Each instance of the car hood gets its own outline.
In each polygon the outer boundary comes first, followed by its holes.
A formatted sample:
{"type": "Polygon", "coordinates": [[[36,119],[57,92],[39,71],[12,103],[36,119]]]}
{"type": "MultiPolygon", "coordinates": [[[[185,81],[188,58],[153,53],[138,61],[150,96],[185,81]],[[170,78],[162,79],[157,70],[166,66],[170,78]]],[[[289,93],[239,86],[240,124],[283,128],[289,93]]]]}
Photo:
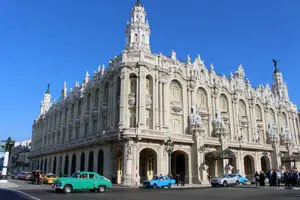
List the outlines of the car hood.
{"type": "Polygon", "coordinates": [[[225,178],[218,177],[216,177],[214,178],[211,179],[215,181],[220,181],[224,179],[225,178]]]}

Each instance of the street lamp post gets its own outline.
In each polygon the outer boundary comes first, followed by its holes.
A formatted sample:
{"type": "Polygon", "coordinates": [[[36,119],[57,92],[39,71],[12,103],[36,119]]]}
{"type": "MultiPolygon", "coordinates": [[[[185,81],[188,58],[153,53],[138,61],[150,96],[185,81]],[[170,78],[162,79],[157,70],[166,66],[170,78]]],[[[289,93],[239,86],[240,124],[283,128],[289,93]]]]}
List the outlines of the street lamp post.
{"type": "Polygon", "coordinates": [[[173,141],[169,138],[167,141],[166,146],[166,150],[168,154],[169,160],[169,173],[168,171],[170,177],[171,175],[171,155],[173,151],[174,147],[173,141]]]}
{"type": "Polygon", "coordinates": [[[7,179],[7,171],[9,156],[9,154],[15,142],[10,139],[12,138],[8,137],[8,139],[1,142],[3,142],[6,144],[1,147],[4,149],[4,159],[2,173],[2,179],[7,179]]]}

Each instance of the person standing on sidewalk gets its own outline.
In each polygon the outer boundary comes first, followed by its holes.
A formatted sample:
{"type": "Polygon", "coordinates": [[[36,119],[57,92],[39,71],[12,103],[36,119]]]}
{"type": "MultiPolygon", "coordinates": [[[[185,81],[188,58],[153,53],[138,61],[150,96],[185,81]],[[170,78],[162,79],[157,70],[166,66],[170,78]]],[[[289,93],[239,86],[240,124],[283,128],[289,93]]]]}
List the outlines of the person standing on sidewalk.
{"type": "Polygon", "coordinates": [[[262,170],[259,177],[260,186],[265,186],[265,178],[266,178],[262,170]]]}
{"type": "Polygon", "coordinates": [[[276,175],[277,186],[279,187],[281,182],[281,175],[278,169],[276,172],[277,177],[276,175]]]}
{"type": "Polygon", "coordinates": [[[185,174],[186,173],[182,172],[180,177],[181,181],[181,186],[184,186],[185,184],[185,174]]]}
{"type": "Polygon", "coordinates": [[[260,178],[258,172],[256,172],[255,175],[255,181],[257,188],[259,185],[259,180],[260,178]]]}
{"type": "Polygon", "coordinates": [[[177,172],[176,177],[176,181],[177,187],[179,185],[180,177],[180,176],[177,172]]]}

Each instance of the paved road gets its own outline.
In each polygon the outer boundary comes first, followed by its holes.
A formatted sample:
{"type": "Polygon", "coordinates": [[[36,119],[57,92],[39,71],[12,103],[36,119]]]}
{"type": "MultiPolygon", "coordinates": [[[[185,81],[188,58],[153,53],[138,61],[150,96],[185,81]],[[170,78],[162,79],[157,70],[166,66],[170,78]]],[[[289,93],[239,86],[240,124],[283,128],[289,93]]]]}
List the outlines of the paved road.
{"type": "MultiPolygon", "coordinates": [[[[127,200],[180,200],[188,199],[191,200],[208,199],[212,199],[233,200],[255,200],[260,199],[269,200],[289,199],[290,200],[295,199],[299,200],[300,196],[300,190],[287,190],[272,188],[204,188],[182,189],[142,189],[120,188],[114,188],[104,193],[76,192],[71,194],[57,193],[50,189],[38,190],[33,190],[27,189],[20,192],[24,192],[32,197],[31,200],[87,200],[85,199],[92,200],[97,199],[114,200],[118,199],[127,200]]],[[[12,195],[11,192],[4,192],[0,190],[0,197],[4,197],[1,195],[12,195]]],[[[8,198],[11,200],[26,199],[19,196],[16,198],[8,198]]]]}
{"type": "Polygon", "coordinates": [[[0,199],[7,200],[32,200],[32,198],[30,198],[22,193],[14,191],[8,190],[0,189],[0,199]]]}

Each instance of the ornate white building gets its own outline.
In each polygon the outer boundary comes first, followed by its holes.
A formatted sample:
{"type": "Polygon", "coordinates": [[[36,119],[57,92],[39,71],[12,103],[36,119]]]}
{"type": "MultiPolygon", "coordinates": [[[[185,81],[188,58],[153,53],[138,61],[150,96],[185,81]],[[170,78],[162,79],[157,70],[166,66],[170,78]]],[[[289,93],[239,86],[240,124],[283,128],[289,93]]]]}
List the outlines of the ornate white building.
{"type": "Polygon", "coordinates": [[[208,183],[208,177],[237,171],[250,177],[257,171],[266,171],[271,168],[289,169],[296,167],[300,150],[299,115],[296,105],[290,102],[287,88],[282,75],[274,61],[273,85],[259,86],[253,89],[241,65],[234,74],[218,76],[212,65],[206,66],[199,55],[193,62],[188,55],[185,62],[179,61],[174,50],[170,57],[160,54],[152,54],[150,46],[150,29],[144,8],[138,0],[131,11],[131,22],[127,24],[126,33],[127,38],[126,47],[122,54],[111,60],[107,68],[99,68],[90,79],[88,72],[81,85],[77,82],[68,92],[65,84],[59,101],[51,103],[49,87],[41,104],[41,112],[33,124],[31,159],[33,169],[41,169],[58,174],[70,175],[76,170],[96,171],[110,178],[115,175],[117,183],[135,185],[157,174],[168,174],[170,161],[172,175],[184,172],[187,183],[208,183]],[[168,156],[167,147],[171,152],[168,156]]]}

